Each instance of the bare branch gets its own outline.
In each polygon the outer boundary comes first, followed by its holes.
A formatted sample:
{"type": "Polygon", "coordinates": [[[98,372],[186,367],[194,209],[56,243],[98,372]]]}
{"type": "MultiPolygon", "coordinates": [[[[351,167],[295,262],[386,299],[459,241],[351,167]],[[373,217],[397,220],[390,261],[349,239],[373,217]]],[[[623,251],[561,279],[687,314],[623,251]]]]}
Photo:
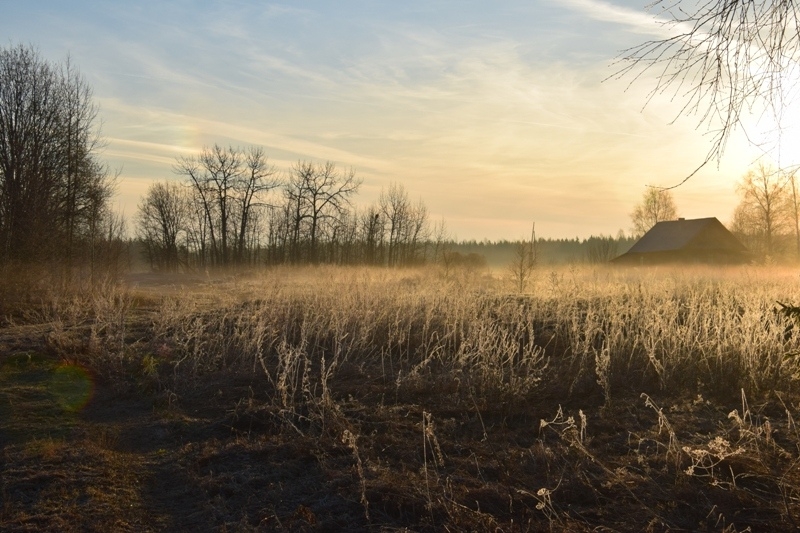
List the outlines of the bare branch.
{"type": "Polygon", "coordinates": [[[648,8],[669,20],[664,24],[673,35],[662,39],[648,41],[622,52],[616,63],[619,69],[611,76],[616,79],[630,77],[632,84],[649,72],[655,73],[656,83],[648,95],[646,105],[657,95],[668,95],[683,102],[678,115],[697,116],[699,128],[705,129],[711,137],[711,145],[705,158],[695,170],[676,186],[684,183],[710,162],[720,162],[734,131],[741,129],[750,139],[742,120],[755,111],[772,114],[779,125],[785,108],[792,96],[792,78],[797,74],[800,61],[800,19],[797,0],[709,0],[697,2],[656,0],[648,8]],[[692,5],[692,11],[684,10],[684,4],[692,5]]]}

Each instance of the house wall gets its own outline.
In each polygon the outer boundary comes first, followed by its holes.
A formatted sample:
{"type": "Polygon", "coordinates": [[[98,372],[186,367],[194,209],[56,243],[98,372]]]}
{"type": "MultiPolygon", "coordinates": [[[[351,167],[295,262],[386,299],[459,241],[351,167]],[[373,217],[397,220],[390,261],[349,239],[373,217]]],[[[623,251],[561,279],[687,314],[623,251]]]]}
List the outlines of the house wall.
{"type": "Polygon", "coordinates": [[[743,264],[750,261],[749,256],[745,254],[732,252],[724,250],[679,250],[681,251],[658,252],[631,254],[625,254],[612,261],[616,264],[631,265],[689,264],[717,264],[722,265],[743,264]]]}

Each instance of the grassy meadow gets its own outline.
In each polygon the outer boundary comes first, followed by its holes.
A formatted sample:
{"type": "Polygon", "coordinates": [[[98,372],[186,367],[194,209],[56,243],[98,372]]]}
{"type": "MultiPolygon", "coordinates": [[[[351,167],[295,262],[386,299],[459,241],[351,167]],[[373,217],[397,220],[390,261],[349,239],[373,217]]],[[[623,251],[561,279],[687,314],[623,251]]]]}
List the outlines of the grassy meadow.
{"type": "Polygon", "coordinates": [[[800,270],[780,267],[622,269],[580,266],[538,267],[522,293],[505,271],[312,267],[212,276],[142,275],[79,292],[42,289],[18,304],[7,295],[0,338],[0,530],[183,531],[794,531],[800,526],[800,434],[794,422],[800,411],[800,325],[775,302],[800,306],[800,270]]]}

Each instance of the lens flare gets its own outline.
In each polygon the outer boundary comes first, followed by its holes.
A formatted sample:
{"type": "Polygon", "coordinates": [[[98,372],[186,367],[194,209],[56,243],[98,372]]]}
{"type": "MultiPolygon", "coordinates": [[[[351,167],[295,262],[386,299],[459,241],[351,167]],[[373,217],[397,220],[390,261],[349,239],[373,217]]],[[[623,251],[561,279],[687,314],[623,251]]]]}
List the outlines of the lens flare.
{"type": "Polygon", "coordinates": [[[92,377],[88,371],[82,367],[74,364],[63,364],[55,369],[51,378],[50,389],[52,394],[65,411],[73,412],[77,412],[83,409],[92,398],[94,391],[94,383],[92,377]]]}

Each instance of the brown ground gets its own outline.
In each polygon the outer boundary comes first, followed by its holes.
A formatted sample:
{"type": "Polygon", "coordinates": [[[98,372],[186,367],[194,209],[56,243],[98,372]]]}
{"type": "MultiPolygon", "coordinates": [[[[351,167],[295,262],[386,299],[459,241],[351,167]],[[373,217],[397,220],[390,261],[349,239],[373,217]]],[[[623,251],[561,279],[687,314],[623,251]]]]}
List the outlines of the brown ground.
{"type": "MultiPolygon", "coordinates": [[[[482,401],[455,381],[398,388],[368,367],[341,368],[338,374],[332,403],[312,402],[304,412],[284,412],[272,401],[268,383],[257,373],[231,369],[203,377],[177,394],[147,377],[132,375],[121,381],[94,375],[92,399],[83,407],[79,401],[87,386],[80,373],[69,371],[48,341],[51,325],[7,326],[0,333],[0,531],[744,531],[793,531],[800,523],[797,431],[782,405],[795,410],[790,398],[775,396],[759,406],[733,401],[723,404],[694,397],[655,397],[653,407],[635,390],[606,407],[600,390],[563,405],[546,390],[524,402],[482,401]],[[733,409],[751,414],[742,421],[728,415],[733,409]]],[[[132,343],[146,334],[147,308],[142,308],[129,329],[132,343]]]]}

